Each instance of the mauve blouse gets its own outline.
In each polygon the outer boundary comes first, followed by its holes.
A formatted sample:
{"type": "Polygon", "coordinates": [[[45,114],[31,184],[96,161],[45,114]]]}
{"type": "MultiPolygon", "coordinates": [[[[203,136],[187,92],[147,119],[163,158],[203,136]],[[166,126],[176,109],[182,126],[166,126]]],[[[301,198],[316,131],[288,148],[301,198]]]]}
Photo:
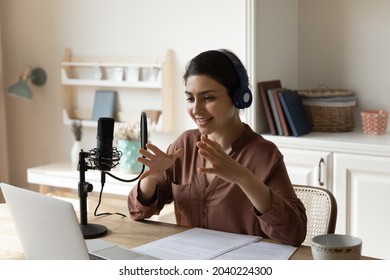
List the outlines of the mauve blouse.
{"type": "Polygon", "coordinates": [[[141,220],[159,213],[166,203],[174,202],[175,213],[177,224],[193,227],[200,227],[229,232],[260,236],[272,239],[285,244],[298,246],[305,240],[307,220],[304,207],[301,201],[297,198],[286,170],[282,155],[274,144],[253,131],[248,125],[242,134],[232,145],[230,155],[235,160],[249,169],[271,189],[273,209],[265,213],[259,213],[238,185],[225,181],[217,176],[207,185],[206,175],[197,171],[198,166],[204,166],[204,160],[198,153],[196,142],[200,140],[201,133],[196,129],[187,131],[180,135],[168,148],[168,154],[180,148],[184,148],[184,153],[165,173],[158,182],[154,201],[150,202],[140,201],[138,197],[138,186],[134,187],[129,194],[128,199],[129,213],[134,220],[141,220]]]}

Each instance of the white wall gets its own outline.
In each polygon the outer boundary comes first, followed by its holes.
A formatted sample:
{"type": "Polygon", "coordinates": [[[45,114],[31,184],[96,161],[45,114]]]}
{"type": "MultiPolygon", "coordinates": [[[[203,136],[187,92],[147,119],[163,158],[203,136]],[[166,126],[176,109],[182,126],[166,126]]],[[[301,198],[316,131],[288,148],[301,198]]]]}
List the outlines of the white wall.
{"type": "MultiPolygon", "coordinates": [[[[256,54],[255,54],[257,82],[280,78],[283,86],[297,89],[314,88],[324,84],[333,89],[338,88],[353,90],[357,95],[358,101],[355,113],[356,129],[361,129],[359,112],[364,109],[381,109],[390,110],[390,1],[385,0],[261,0],[257,2],[256,54]]],[[[260,106],[257,111],[257,130],[262,132],[267,128],[264,115],[260,106]]]]}
{"type": "MultiPolygon", "coordinates": [[[[34,96],[32,100],[21,100],[6,95],[7,118],[10,162],[10,181],[14,184],[26,186],[26,168],[62,160],[68,160],[73,136],[69,127],[62,125],[59,70],[59,65],[65,48],[70,47],[75,55],[123,56],[140,57],[163,57],[167,48],[173,48],[176,80],[174,95],[177,101],[174,106],[177,115],[174,132],[170,135],[155,135],[152,140],[164,148],[180,131],[193,126],[185,110],[184,86],[182,80],[183,69],[188,60],[201,51],[214,48],[228,48],[234,50],[240,57],[245,55],[245,1],[227,0],[163,0],[110,0],[35,0],[31,1],[17,0],[0,0],[0,19],[2,23],[2,32],[4,79],[5,88],[15,82],[25,64],[44,67],[48,74],[47,84],[41,88],[33,86],[34,96]]],[[[84,129],[83,145],[89,149],[95,147],[96,130],[92,129],[84,129]]]]}
{"type": "Polygon", "coordinates": [[[263,80],[280,79],[282,83],[292,87],[297,87],[298,51],[298,0],[260,0],[257,6],[257,30],[256,34],[257,38],[257,57],[256,64],[258,80],[263,80]]]}
{"type": "MultiPolygon", "coordinates": [[[[255,33],[256,39],[256,50],[255,54],[256,68],[256,82],[274,80],[280,80],[283,87],[297,88],[298,84],[298,75],[297,71],[298,67],[298,0],[263,0],[256,2],[256,29],[255,33]]],[[[256,130],[262,132],[267,130],[266,119],[263,110],[257,110],[257,115],[256,130]]],[[[257,106],[262,107],[261,99],[257,98],[257,106]]]]}
{"type": "MultiPolygon", "coordinates": [[[[5,106],[5,100],[4,95],[0,95],[0,155],[1,155],[0,160],[1,158],[0,167],[0,182],[3,182],[8,181],[9,172],[8,169],[8,159],[7,140],[6,133],[1,133],[6,131],[5,106]]],[[[2,63],[1,40],[1,35],[0,37],[0,88],[4,87],[3,86],[3,71],[2,63]]],[[[4,202],[4,198],[0,192],[0,203],[4,202]]],[[[0,31],[1,29],[1,21],[0,23],[0,31]]]]}
{"type": "MultiPolygon", "coordinates": [[[[358,97],[357,115],[363,109],[390,109],[390,0],[329,0],[325,1],[317,0],[299,0],[299,87],[304,88],[315,88],[321,84],[325,84],[332,88],[347,88],[357,93],[358,97]]],[[[360,127],[360,118],[356,124],[360,127]]]]}

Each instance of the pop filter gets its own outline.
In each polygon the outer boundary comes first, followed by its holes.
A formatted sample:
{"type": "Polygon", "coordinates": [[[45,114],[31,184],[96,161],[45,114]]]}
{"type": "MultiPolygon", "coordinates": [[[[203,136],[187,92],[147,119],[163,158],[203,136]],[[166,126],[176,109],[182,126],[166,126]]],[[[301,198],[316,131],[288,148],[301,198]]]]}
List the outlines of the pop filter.
{"type": "Polygon", "coordinates": [[[148,141],[148,137],[147,120],[147,116],[145,112],[143,112],[141,113],[140,126],[140,135],[141,147],[144,149],[146,149],[146,145],[148,141]]]}

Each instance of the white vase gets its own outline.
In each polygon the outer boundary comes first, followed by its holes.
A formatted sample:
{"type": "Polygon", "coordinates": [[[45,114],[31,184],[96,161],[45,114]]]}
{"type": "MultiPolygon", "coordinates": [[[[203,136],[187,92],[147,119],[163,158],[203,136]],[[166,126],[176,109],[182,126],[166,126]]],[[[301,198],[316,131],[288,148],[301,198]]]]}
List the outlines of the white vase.
{"type": "Polygon", "coordinates": [[[81,145],[81,141],[77,141],[76,139],[73,144],[71,149],[71,153],[70,155],[72,164],[77,165],[79,160],[79,154],[82,148],[81,145]]]}

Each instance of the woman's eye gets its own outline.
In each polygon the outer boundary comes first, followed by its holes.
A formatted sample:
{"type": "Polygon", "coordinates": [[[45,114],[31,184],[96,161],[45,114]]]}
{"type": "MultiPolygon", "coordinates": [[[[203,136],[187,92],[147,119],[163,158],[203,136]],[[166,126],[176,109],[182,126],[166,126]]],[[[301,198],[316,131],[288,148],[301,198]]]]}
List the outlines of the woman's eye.
{"type": "Polygon", "coordinates": [[[186,101],[191,102],[195,101],[194,100],[194,98],[189,96],[187,96],[186,99],[186,101]]]}
{"type": "MultiPolygon", "coordinates": [[[[215,99],[215,97],[214,96],[210,96],[207,95],[200,97],[197,99],[205,101],[208,102],[206,101],[211,101],[215,99]]],[[[187,96],[186,99],[187,102],[191,102],[191,103],[195,102],[195,97],[193,96],[187,96]]]]}

